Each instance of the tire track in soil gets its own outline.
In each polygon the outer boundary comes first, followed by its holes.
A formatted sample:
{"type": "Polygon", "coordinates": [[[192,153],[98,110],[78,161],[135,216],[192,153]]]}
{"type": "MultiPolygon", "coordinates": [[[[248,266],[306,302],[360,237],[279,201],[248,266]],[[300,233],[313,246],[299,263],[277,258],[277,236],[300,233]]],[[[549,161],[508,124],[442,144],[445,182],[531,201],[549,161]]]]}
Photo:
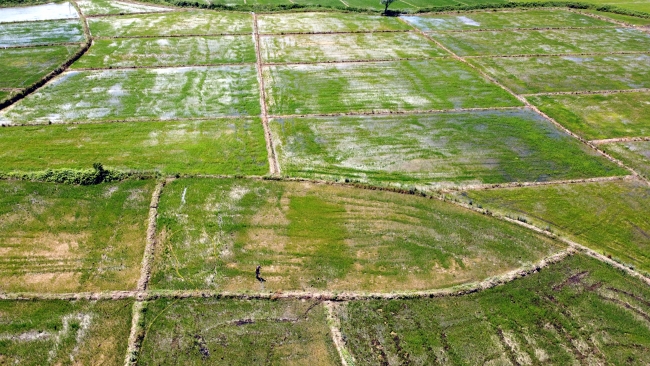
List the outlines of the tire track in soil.
{"type": "Polygon", "coordinates": [[[338,353],[339,354],[342,366],[355,366],[355,359],[346,347],[340,328],[340,320],[337,315],[337,309],[339,305],[329,301],[323,303],[327,311],[327,322],[329,326],[332,340],[338,353]]]}
{"type": "Polygon", "coordinates": [[[543,112],[527,100],[524,96],[517,94],[494,78],[473,64],[469,62],[464,58],[459,56],[441,43],[429,35],[413,26],[403,18],[399,17],[398,19],[413,28],[422,35],[450,54],[454,58],[470,67],[486,79],[510,94],[521,102],[526,106],[544,118],[565,133],[581,142],[611,162],[631,172],[636,177],[650,187],[650,181],[642,175],[637,172],[632,168],[625,165],[624,163],[610,155],[585,139],[571,131],[543,112]]]}
{"type": "Polygon", "coordinates": [[[263,74],[263,64],[261,54],[260,39],[257,16],[254,12],[252,12],[253,28],[253,35],[255,43],[255,48],[257,61],[256,65],[260,97],[261,115],[265,138],[270,170],[270,174],[276,176],[280,174],[280,167],[274,149],[272,135],[268,123],[269,116],[268,115],[268,108],[266,102],[266,95],[263,74]]]}

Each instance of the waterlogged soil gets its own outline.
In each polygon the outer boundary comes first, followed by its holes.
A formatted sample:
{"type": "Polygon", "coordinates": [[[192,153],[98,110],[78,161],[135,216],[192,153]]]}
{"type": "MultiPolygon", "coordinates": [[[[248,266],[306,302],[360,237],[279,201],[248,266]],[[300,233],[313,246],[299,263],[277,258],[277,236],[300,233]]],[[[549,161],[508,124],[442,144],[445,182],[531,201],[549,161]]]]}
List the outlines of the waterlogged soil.
{"type": "Polygon", "coordinates": [[[402,18],[414,26],[423,31],[464,30],[499,29],[520,28],[578,27],[612,26],[616,24],[563,10],[529,10],[527,11],[503,11],[454,14],[440,14],[420,16],[402,16],[402,18]]]}
{"type": "Polygon", "coordinates": [[[123,67],[160,66],[217,65],[226,63],[252,63],[256,61],[253,35],[242,35],[240,36],[194,37],[115,39],[108,40],[104,39],[95,40],[90,50],[78,61],[73,64],[71,68],[100,68],[123,67]]]}
{"type": "Polygon", "coordinates": [[[272,63],[285,62],[316,62],[339,61],[372,60],[386,60],[406,58],[413,59],[448,56],[446,52],[419,34],[410,32],[399,32],[395,33],[373,33],[318,35],[301,35],[267,36],[261,37],[261,53],[263,61],[272,63]]]}
{"type": "Polygon", "coordinates": [[[650,178],[650,141],[639,141],[637,142],[626,142],[603,145],[602,148],[615,157],[621,160],[626,164],[634,169],[639,173],[643,175],[647,178],[650,178]]]}
{"type": "Polygon", "coordinates": [[[258,22],[259,32],[264,34],[301,33],[353,32],[394,31],[406,31],[412,28],[395,18],[374,15],[335,13],[279,13],[277,14],[262,14],[258,15],[258,22]]]}
{"type": "Polygon", "coordinates": [[[253,64],[243,66],[195,67],[156,69],[82,71],[69,71],[59,76],[46,86],[0,114],[0,123],[9,124],[36,124],[63,123],[76,121],[119,120],[125,119],[142,120],[228,116],[251,115],[259,114],[260,110],[256,72],[253,64]]]}
{"type": "Polygon", "coordinates": [[[490,107],[518,106],[522,104],[505,91],[481,77],[469,67],[456,60],[445,58],[428,60],[370,63],[299,65],[270,66],[263,69],[269,113],[273,115],[359,112],[373,112],[490,107]]]}
{"type": "Polygon", "coordinates": [[[174,9],[164,7],[160,7],[135,3],[105,0],[82,0],[76,2],[85,16],[104,14],[121,14],[140,13],[155,12],[170,11],[174,9]]]}
{"type": "Polygon", "coordinates": [[[72,4],[68,2],[62,3],[53,3],[42,5],[22,7],[12,8],[0,8],[0,23],[4,23],[28,21],[36,21],[62,19],[78,18],[79,16],[76,10],[72,4]]]}
{"type": "Polygon", "coordinates": [[[384,292],[433,289],[485,279],[533,262],[562,249],[557,243],[513,225],[439,201],[393,193],[316,184],[241,180],[178,179],[167,185],[159,205],[158,218],[158,242],[150,285],[156,289],[209,289],[223,291],[259,291],[312,290],[384,292]],[[264,283],[256,281],[255,271],[259,264],[264,283]]]}
{"type": "Polygon", "coordinates": [[[84,38],[82,27],[78,20],[63,20],[59,21],[37,22],[0,24],[0,47],[23,46],[58,43],[82,42],[84,38]]]}
{"type": "Polygon", "coordinates": [[[650,55],[646,54],[633,55],[579,56],[535,57],[490,58],[471,59],[471,62],[478,65],[485,71],[516,93],[525,94],[552,92],[560,92],[606,90],[620,90],[644,88],[650,88],[650,55]]]}
{"type": "Polygon", "coordinates": [[[270,125],[273,133],[275,150],[283,173],[291,176],[333,179],[348,179],[374,183],[383,182],[437,186],[528,181],[545,181],[617,175],[626,175],[627,172],[599,156],[531,111],[523,109],[511,111],[463,112],[401,116],[353,117],[336,117],[273,119],[270,125]]]}

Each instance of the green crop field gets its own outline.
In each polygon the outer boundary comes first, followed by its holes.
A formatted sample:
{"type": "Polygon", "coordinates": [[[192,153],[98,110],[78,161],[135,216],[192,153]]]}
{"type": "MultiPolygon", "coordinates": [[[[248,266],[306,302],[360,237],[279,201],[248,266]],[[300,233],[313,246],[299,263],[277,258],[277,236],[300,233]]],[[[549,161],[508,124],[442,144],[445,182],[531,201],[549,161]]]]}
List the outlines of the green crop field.
{"type": "Polygon", "coordinates": [[[650,25],[650,18],[642,18],[638,17],[606,12],[599,11],[588,9],[583,11],[587,13],[596,15],[601,17],[608,18],[614,21],[625,22],[623,23],[640,26],[645,26],[650,25]]]}
{"type": "Polygon", "coordinates": [[[149,12],[171,11],[171,9],[164,7],[160,7],[153,5],[146,5],[142,3],[113,1],[109,0],[82,0],[80,1],[76,1],[81,10],[85,15],[114,14],[144,13],[149,12]]]}
{"type": "Polygon", "coordinates": [[[406,31],[412,28],[393,17],[383,17],[375,15],[331,13],[292,13],[287,14],[262,14],[258,16],[259,33],[270,34],[296,33],[333,32],[361,32],[384,31],[406,31]]]}
{"type": "Polygon", "coordinates": [[[140,362],[144,364],[169,365],[184,364],[218,364],[239,365],[262,364],[285,365],[340,365],[340,360],[331,338],[324,307],[317,302],[304,302],[292,300],[275,301],[193,299],[181,300],[159,300],[147,303],[144,323],[146,331],[142,343],[140,362]]]}
{"type": "Polygon", "coordinates": [[[535,235],[515,226],[437,201],[391,193],[321,185],[240,180],[182,179],[167,185],[159,206],[158,226],[160,239],[152,275],[152,287],[159,289],[214,289],[230,291],[260,290],[254,275],[256,264],[262,265],[266,282],[261,290],[305,290],[313,289],[378,291],[437,288],[472,281],[499,274],[537,260],[563,248],[560,244],[535,235]]]}
{"type": "Polygon", "coordinates": [[[517,188],[466,192],[466,198],[491,210],[515,217],[524,217],[527,221],[563,234],[578,242],[602,253],[608,254],[627,264],[633,265],[647,272],[650,271],[650,223],[645,215],[640,213],[646,212],[650,204],[650,189],[646,183],[637,181],[625,181],[621,182],[575,184],[530,188],[517,188]]]}
{"type": "Polygon", "coordinates": [[[107,290],[134,288],[140,273],[139,267],[145,243],[146,222],[153,185],[152,181],[127,181],[122,183],[91,186],[80,186],[10,181],[0,181],[0,249],[3,255],[0,261],[1,292],[31,291],[60,292],[107,290]]]}
{"type": "Polygon", "coordinates": [[[28,121],[33,124],[59,123],[63,122],[101,120],[149,120],[153,118],[166,119],[215,117],[222,116],[257,115],[260,111],[257,81],[254,65],[236,66],[171,68],[128,70],[72,71],[65,73],[46,86],[20,103],[0,114],[0,123],[9,124],[20,124],[28,121]]]}
{"type": "Polygon", "coordinates": [[[639,173],[645,176],[646,178],[650,178],[650,141],[642,141],[638,142],[627,142],[603,145],[602,148],[615,157],[621,160],[633,168],[639,173]]]}
{"type": "Polygon", "coordinates": [[[73,42],[77,42],[81,43],[84,39],[82,27],[78,20],[62,20],[58,21],[38,22],[16,23],[0,24],[0,47],[32,45],[73,42]]]}
{"type": "MultiPolygon", "coordinates": [[[[650,14],[650,5],[647,1],[643,0],[582,0],[581,2],[594,5],[601,6],[606,5],[613,6],[627,10],[645,12],[646,14],[650,14]]],[[[515,2],[521,1],[525,2],[526,0],[508,0],[515,2]]],[[[551,1],[549,0],[541,0],[544,1],[551,1]]]]}
{"type": "Polygon", "coordinates": [[[254,63],[256,59],[253,39],[249,34],[239,36],[199,37],[185,37],[145,39],[126,39],[96,40],[91,49],[71,68],[98,68],[121,67],[152,66],[215,65],[233,63],[254,63]]]}
{"type": "Polygon", "coordinates": [[[617,93],[619,94],[593,95],[562,95],[529,97],[530,101],[548,115],[572,131],[589,140],[627,137],[650,136],[650,115],[646,112],[650,106],[650,93],[617,93]]]}
{"type": "Polygon", "coordinates": [[[0,136],[0,173],[15,170],[29,171],[50,168],[89,168],[95,162],[102,162],[106,165],[116,169],[156,171],[166,174],[186,173],[195,174],[230,174],[263,175],[268,172],[268,163],[264,141],[262,125],[259,119],[242,119],[205,121],[163,122],[143,122],[77,125],[73,126],[36,126],[3,130],[0,136]]]}
{"type": "Polygon", "coordinates": [[[537,181],[617,175],[626,175],[627,171],[619,168],[587,149],[543,119],[530,111],[516,110],[403,116],[276,119],[271,123],[276,151],[284,174],[300,177],[355,179],[372,182],[398,182],[442,185],[464,183],[496,183],[518,181],[537,181]]]}
{"type": "Polygon", "coordinates": [[[580,29],[513,31],[460,32],[438,33],[431,34],[432,37],[439,41],[453,52],[460,56],[495,55],[519,55],[576,53],[637,52],[648,52],[650,48],[650,34],[639,30],[619,28],[597,28],[595,29],[580,29]]]}
{"type": "Polygon", "coordinates": [[[55,364],[97,364],[116,365],[123,362],[126,351],[130,325],[132,301],[81,301],[73,302],[57,300],[41,301],[9,301],[1,300],[0,305],[0,313],[2,317],[0,324],[0,359],[6,364],[36,365],[55,364]]]}
{"type": "Polygon", "coordinates": [[[354,301],[341,306],[338,311],[341,319],[341,332],[357,364],[393,364],[430,365],[440,363],[457,365],[502,364],[647,364],[650,360],[650,332],[647,322],[650,305],[650,292],[646,285],[592,259],[576,255],[529,277],[483,292],[465,296],[434,299],[354,301]]]}
{"type": "Polygon", "coordinates": [[[423,61],[384,62],[374,63],[318,65],[293,65],[264,67],[264,76],[267,89],[267,101],[271,115],[387,111],[396,111],[518,106],[520,102],[504,91],[481,77],[468,67],[455,60],[442,58],[423,61]]]}
{"type": "Polygon", "coordinates": [[[344,34],[314,34],[279,36],[266,36],[261,38],[262,57],[264,62],[273,63],[292,62],[296,63],[305,62],[347,61],[364,60],[392,60],[405,58],[414,59],[448,56],[446,52],[422,36],[409,32],[397,32],[393,33],[366,33],[344,34]]]}
{"type": "Polygon", "coordinates": [[[403,16],[402,18],[416,27],[424,31],[465,30],[490,29],[529,28],[578,27],[609,26],[615,26],[615,24],[583,15],[561,10],[545,10],[509,11],[479,12],[456,14],[436,14],[420,16],[403,16]]]}
{"type": "Polygon", "coordinates": [[[27,48],[0,49],[0,64],[3,66],[0,69],[0,88],[24,88],[29,86],[56,68],[59,67],[75,53],[79,47],[75,46],[53,46],[49,47],[27,48]]]}
{"type": "Polygon", "coordinates": [[[107,37],[185,35],[208,35],[231,34],[252,34],[252,19],[250,15],[245,13],[222,13],[210,11],[199,12],[195,11],[184,11],[182,12],[170,12],[162,14],[127,15],[122,17],[90,18],[89,23],[92,36],[107,37]]]}
{"type": "Polygon", "coordinates": [[[516,93],[527,94],[547,92],[583,91],[606,90],[621,90],[641,88],[650,88],[650,54],[639,54],[637,55],[581,56],[541,57],[482,58],[470,60],[516,93]]]}

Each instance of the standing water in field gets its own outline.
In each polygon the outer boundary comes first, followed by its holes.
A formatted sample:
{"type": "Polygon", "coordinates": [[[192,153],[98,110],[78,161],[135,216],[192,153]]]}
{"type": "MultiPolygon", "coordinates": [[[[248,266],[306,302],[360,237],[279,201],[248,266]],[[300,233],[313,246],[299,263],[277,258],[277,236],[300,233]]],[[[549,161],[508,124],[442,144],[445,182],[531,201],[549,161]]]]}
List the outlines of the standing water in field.
{"type": "Polygon", "coordinates": [[[14,8],[6,8],[0,9],[0,23],[7,22],[30,21],[35,21],[61,19],[78,18],[78,13],[71,3],[65,2],[67,3],[56,4],[52,3],[50,4],[26,7],[14,8]]]}

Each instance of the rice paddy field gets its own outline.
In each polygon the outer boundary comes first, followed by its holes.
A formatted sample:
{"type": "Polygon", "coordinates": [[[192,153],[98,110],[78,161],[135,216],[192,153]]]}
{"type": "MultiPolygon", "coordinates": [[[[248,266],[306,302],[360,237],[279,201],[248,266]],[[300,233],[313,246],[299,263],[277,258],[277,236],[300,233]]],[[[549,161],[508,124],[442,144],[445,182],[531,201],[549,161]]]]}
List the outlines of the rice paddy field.
{"type": "Polygon", "coordinates": [[[650,137],[649,102],[650,38],[645,17],[569,7],[489,9],[500,0],[443,0],[434,6],[482,5],[482,10],[414,14],[432,5],[429,0],[397,0],[389,7],[400,16],[382,16],[379,0],[201,0],[198,4],[109,0],[81,1],[18,7],[0,7],[0,225],[0,364],[175,365],[179,364],[288,365],[647,364],[650,347],[650,137]],[[260,13],[277,5],[310,7],[260,13]]]}

